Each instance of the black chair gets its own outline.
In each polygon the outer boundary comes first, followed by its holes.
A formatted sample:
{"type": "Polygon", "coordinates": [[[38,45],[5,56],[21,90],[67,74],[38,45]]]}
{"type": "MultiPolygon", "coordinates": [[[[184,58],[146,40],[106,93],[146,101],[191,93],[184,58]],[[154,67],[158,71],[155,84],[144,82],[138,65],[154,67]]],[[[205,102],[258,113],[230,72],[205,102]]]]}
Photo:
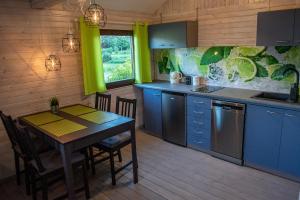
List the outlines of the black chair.
{"type": "MultiPolygon", "coordinates": [[[[17,184],[20,185],[21,183],[21,174],[25,172],[25,178],[26,194],[30,196],[30,184],[28,172],[28,162],[29,158],[28,158],[22,153],[17,141],[14,125],[15,121],[9,116],[5,115],[1,110],[0,112],[0,116],[3,123],[8,136],[11,143],[12,149],[14,153],[14,157],[15,167],[16,172],[17,184]],[[24,166],[24,170],[20,170],[20,159],[23,160],[24,166]]],[[[38,153],[46,152],[51,149],[48,145],[47,145],[41,140],[36,137],[32,139],[36,147],[37,145],[37,149],[38,153]]]]}
{"type": "Polygon", "coordinates": [[[95,103],[95,108],[102,111],[110,112],[111,110],[111,94],[105,94],[97,92],[96,94],[95,103]]]}
{"type": "MultiPolygon", "coordinates": [[[[62,160],[60,154],[55,150],[40,154],[36,150],[35,146],[26,128],[22,128],[16,127],[17,139],[19,145],[21,149],[23,154],[25,154],[27,158],[31,158],[28,165],[30,173],[31,184],[32,188],[32,196],[33,200],[36,200],[37,196],[37,192],[40,188],[42,190],[42,194],[43,200],[48,200],[48,186],[49,186],[64,177],[64,170],[62,160]],[[37,189],[37,182],[40,182],[41,187],[37,189]]],[[[84,188],[85,192],[85,195],[87,199],[90,197],[88,181],[86,170],[85,159],[83,155],[79,153],[74,153],[72,156],[72,161],[73,167],[81,167],[82,171],[84,186],[80,188],[76,189],[76,192],[82,191],[84,188]]],[[[56,198],[66,198],[68,194],[65,194],[56,198]]]]}
{"type": "MultiPolygon", "coordinates": [[[[95,169],[95,165],[104,161],[110,159],[111,173],[112,181],[112,185],[116,185],[116,177],[115,179],[116,174],[127,167],[132,164],[132,160],[118,169],[115,169],[114,160],[114,156],[117,155],[119,156],[119,160],[121,163],[122,159],[121,153],[120,149],[124,147],[130,144],[131,144],[131,133],[129,132],[125,132],[118,135],[111,137],[100,142],[92,146],[102,151],[109,153],[109,157],[105,157],[99,160],[95,161],[91,163],[93,169],[94,167],[95,169]]],[[[136,115],[136,99],[127,99],[119,97],[117,97],[116,106],[116,114],[118,114],[135,119],[136,115]]],[[[98,155],[90,155],[94,157],[98,155]]]]}

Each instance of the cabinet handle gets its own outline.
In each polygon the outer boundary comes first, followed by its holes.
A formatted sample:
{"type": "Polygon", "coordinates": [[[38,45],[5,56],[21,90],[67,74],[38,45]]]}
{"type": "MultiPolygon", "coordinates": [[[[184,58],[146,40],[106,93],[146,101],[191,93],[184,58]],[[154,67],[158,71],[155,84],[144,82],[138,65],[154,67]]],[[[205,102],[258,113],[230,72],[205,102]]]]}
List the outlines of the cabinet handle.
{"type": "Polygon", "coordinates": [[[199,144],[203,144],[203,142],[202,141],[198,141],[195,143],[199,144]]]}
{"type": "Polygon", "coordinates": [[[198,101],[194,100],[193,102],[197,104],[204,104],[204,102],[202,101],[198,101]]]}
{"type": "Polygon", "coordinates": [[[163,47],[166,45],[164,44],[159,45],[162,47],[163,47]]]}
{"type": "Polygon", "coordinates": [[[287,44],[291,42],[287,40],[279,40],[277,41],[276,42],[276,43],[281,44],[287,44]]]}
{"type": "Polygon", "coordinates": [[[285,114],[285,116],[290,117],[296,117],[293,115],[289,114],[285,114]]]}
{"type": "Polygon", "coordinates": [[[195,131],[196,134],[203,135],[203,132],[201,131],[195,131]]]}
{"type": "Polygon", "coordinates": [[[192,111],[196,114],[202,114],[200,115],[204,114],[204,112],[194,111],[192,111]]]}
{"type": "Polygon", "coordinates": [[[267,113],[273,115],[278,114],[276,112],[268,111],[267,112],[267,113]]]}
{"type": "Polygon", "coordinates": [[[194,124],[203,125],[205,123],[201,122],[193,121],[194,124]]]}
{"type": "Polygon", "coordinates": [[[160,94],[153,94],[153,96],[160,96],[160,94]]]}

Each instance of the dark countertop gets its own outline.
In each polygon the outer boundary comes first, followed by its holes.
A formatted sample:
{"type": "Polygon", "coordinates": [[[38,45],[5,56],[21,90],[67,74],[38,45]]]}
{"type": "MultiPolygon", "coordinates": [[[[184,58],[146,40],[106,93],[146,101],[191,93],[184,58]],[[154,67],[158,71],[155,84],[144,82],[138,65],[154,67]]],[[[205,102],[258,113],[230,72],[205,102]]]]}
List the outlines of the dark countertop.
{"type": "Polygon", "coordinates": [[[194,92],[190,91],[194,88],[197,88],[197,86],[194,86],[182,84],[171,84],[168,82],[154,82],[152,83],[138,84],[134,85],[139,88],[143,88],[156,89],[164,91],[168,91],[195,95],[205,97],[221,100],[225,100],[243,103],[255,104],[273,107],[286,109],[300,111],[300,103],[291,103],[285,102],[273,101],[258,99],[250,98],[261,93],[261,91],[244,89],[232,88],[225,88],[221,90],[215,92],[209,93],[204,93],[194,92]]]}

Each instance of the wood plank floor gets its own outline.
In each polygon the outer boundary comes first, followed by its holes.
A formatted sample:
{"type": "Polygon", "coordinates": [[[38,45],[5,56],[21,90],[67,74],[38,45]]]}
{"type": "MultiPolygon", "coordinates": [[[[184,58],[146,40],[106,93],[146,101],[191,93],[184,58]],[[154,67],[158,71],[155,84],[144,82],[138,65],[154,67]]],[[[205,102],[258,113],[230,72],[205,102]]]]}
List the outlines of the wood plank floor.
{"type": "MultiPolygon", "coordinates": [[[[186,199],[213,200],[297,200],[300,189],[300,184],[295,182],[253,169],[245,167],[241,167],[212,157],[203,153],[171,144],[146,134],[141,131],[137,131],[137,142],[139,165],[139,184],[132,184],[132,177],[131,168],[118,175],[117,186],[114,187],[110,185],[110,175],[108,162],[97,166],[97,172],[96,176],[90,175],[90,187],[92,199],[107,200],[166,200],[164,199],[176,200],[186,199]]],[[[15,178],[10,178],[0,184],[0,199],[18,199],[22,200],[31,199],[25,195],[24,186],[16,187],[15,178]]],[[[50,198],[64,191],[64,187],[63,183],[58,183],[50,189],[50,198]]],[[[130,149],[126,148],[122,151],[124,158],[124,163],[130,156],[130,149]]]]}

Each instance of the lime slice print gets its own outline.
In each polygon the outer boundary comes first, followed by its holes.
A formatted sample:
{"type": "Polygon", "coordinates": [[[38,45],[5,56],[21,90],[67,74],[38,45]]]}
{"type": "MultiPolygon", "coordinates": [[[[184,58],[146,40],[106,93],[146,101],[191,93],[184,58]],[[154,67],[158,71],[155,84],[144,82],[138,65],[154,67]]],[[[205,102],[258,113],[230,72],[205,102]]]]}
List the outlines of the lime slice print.
{"type": "Polygon", "coordinates": [[[256,56],[266,50],[266,48],[264,47],[236,47],[235,50],[236,51],[238,52],[238,55],[248,57],[252,57],[256,56]]]}
{"type": "Polygon", "coordinates": [[[247,58],[243,57],[237,57],[228,60],[226,65],[228,70],[229,74],[233,74],[234,72],[238,72],[240,78],[246,82],[251,80],[256,76],[257,70],[255,63],[251,60],[247,58]]]}

